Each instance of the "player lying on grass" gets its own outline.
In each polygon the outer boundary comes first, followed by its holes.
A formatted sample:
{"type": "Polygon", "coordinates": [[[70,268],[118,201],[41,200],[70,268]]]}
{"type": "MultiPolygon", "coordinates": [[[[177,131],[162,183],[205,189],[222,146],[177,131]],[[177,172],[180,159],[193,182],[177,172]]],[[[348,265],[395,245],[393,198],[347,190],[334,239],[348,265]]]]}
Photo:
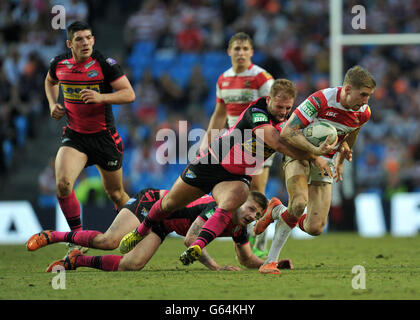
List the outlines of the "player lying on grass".
{"type": "MultiPolygon", "coordinates": [[[[79,267],[88,267],[100,269],[106,271],[120,271],[141,270],[152,257],[168,234],[173,231],[180,235],[185,236],[184,242],[187,247],[194,242],[206,220],[213,214],[216,208],[216,203],[211,196],[204,196],[190,204],[186,208],[179,210],[169,217],[153,227],[151,232],[131,251],[123,256],[118,255],[88,256],[84,255],[78,250],[73,251],[63,259],[55,261],[47,268],[47,272],[51,272],[54,266],[63,266],[68,270],[73,270],[79,267]]],[[[50,244],[60,242],[68,242],[87,247],[105,250],[112,250],[117,248],[123,236],[130,230],[138,226],[154,203],[166,194],[168,190],[144,189],[137,194],[118,214],[114,221],[105,233],[89,230],[70,232],[46,231],[33,235],[26,244],[28,250],[33,251],[50,244]]],[[[253,254],[248,240],[246,225],[255,220],[257,216],[261,215],[267,204],[267,200],[263,194],[256,192],[251,192],[248,199],[235,213],[231,222],[220,236],[232,236],[235,243],[235,249],[239,262],[244,266],[250,268],[259,268],[264,262],[253,254]]],[[[225,270],[236,271],[241,269],[235,266],[220,266],[203,250],[199,261],[212,270],[225,270]]],[[[290,266],[289,260],[282,264],[290,266]]]]}

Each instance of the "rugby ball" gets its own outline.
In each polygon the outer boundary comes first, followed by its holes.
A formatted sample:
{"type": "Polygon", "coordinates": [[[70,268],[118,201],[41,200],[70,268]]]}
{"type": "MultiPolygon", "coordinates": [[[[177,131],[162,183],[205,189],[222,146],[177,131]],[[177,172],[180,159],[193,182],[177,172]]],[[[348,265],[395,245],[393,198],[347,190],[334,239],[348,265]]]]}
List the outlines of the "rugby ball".
{"type": "Polygon", "coordinates": [[[317,122],[313,122],[303,129],[303,134],[309,142],[311,142],[313,145],[318,146],[330,135],[333,137],[329,140],[331,143],[335,141],[337,134],[336,128],[327,122],[323,121],[319,121],[317,122]]]}

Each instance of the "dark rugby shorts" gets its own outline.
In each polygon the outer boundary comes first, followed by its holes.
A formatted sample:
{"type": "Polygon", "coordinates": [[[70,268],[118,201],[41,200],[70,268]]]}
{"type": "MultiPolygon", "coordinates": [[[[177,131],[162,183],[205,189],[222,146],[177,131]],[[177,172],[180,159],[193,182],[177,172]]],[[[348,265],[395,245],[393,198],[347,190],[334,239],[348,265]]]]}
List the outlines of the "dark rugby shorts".
{"type": "Polygon", "coordinates": [[[240,175],[231,173],[218,163],[211,153],[207,153],[204,157],[208,157],[206,163],[200,163],[200,158],[190,163],[184,170],[181,175],[181,179],[186,183],[192,186],[196,187],[200,189],[207,194],[211,192],[215,185],[221,182],[228,181],[241,181],[245,183],[249,188],[252,178],[252,177],[248,175],[240,175]]]}
{"type": "Polygon", "coordinates": [[[124,149],[123,142],[115,128],[110,129],[96,133],[90,134],[84,134],[76,132],[68,127],[64,127],[61,142],[61,146],[71,147],[87,155],[88,159],[86,166],[98,165],[105,170],[111,171],[115,171],[121,168],[124,149]]]}
{"type": "MultiPolygon", "coordinates": [[[[159,189],[146,188],[140,191],[136,196],[134,201],[129,201],[124,207],[131,211],[139,220],[141,222],[144,220],[154,203],[160,199],[159,189]]],[[[166,231],[163,222],[159,222],[158,224],[152,226],[152,231],[157,234],[160,238],[162,243],[166,237],[170,232],[166,231]]]]}

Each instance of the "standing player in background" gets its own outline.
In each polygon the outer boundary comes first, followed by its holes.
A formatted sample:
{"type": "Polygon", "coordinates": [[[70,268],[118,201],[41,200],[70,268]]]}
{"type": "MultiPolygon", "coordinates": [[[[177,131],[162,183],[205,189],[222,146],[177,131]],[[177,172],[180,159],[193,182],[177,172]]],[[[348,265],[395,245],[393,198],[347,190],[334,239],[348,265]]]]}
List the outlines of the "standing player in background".
{"type": "MultiPolygon", "coordinates": [[[[335,167],[335,176],[337,182],[342,180],[343,166],[344,160],[352,161],[352,148],[356,141],[361,128],[370,119],[371,111],[367,104],[376,87],[376,83],[371,74],[360,66],[355,66],[347,71],[342,87],[329,88],[315,92],[304,101],[294,112],[280,133],[290,144],[299,149],[311,152],[315,147],[301,134],[300,130],[316,120],[326,121],[335,127],[337,131],[339,143],[333,151],[324,157],[331,167],[335,167]],[[333,157],[337,153],[335,164],[333,157]]],[[[278,225],[268,257],[264,264],[259,270],[263,273],[279,273],[273,261],[276,261],[293,228],[297,225],[304,231],[311,235],[316,236],[321,234],[327,221],[331,202],[333,178],[323,175],[309,162],[285,157],[284,167],[286,184],[289,195],[289,203],[287,209],[278,198],[271,199],[263,218],[257,222],[254,231],[258,234],[264,231],[271,222],[278,219],[278,225]],[[306,205],[307,209],[306,215],[304,212],[306,205]]]]}
{"type": "Polygon", "coordinates": [[[121,167],[124,147],[121,139],[115,127],[112,110],[112,104],[125,104],[135,101],[135,94],[129,81],[116,61],[111,58],[105,59],[99,51],[93,50],[94,40],[90,26],[83,22],[76,21],[67,28],[67,39],[66,44],[70,52],[55,57],[52,61],[45,82],[45,90],[49,105],[51,118],[58,120],[67,115],[67,125],[64,129],[60,147],[57,154],[55,164],[57,195],[58,201],[71,230],[76,231],[81,230],[80,205],[75,195],[74,184],[84,167],[96,165],[100,173],[106,193],[118,209],[123,207],[129,198],[123,187],[121,167]],[[61,85],[64,97],[64,107],[58,103],[59,93],[59,85],[61,85]]]}
{"type": "MultiPolygon", "coordinates": [[[[252,63],[251,59],[254,54],[252,40],[249,35],[243,32],[239,32],[232,36],[229,42],[227,52],[231,59],[232,67],[227,70],[219,76],[216,87],[216,106],[213,114],[210,120],[206,136],[202,144],[200,149],[204,150],[210,141],[215,138],[212,134],[211,129],[220,132],[226,125],[226,120],[230,129],[235,124],[239,116],[248,106],[253,101],[269,95],[270,88],[274,81],[273,77],[266,71],[260,67],[252,63]]],[[[269,168],[272,166],[274,155],[265,162],[261,174],[253,176],[251,184],[251,190],[255,190],[265,194],[265,190],[269,175],[269,168]]],[[[266,246],[267,242],[266,232],[256,237],[253,234],[252,226],[250,225],[251,242],[255,242],[253,250],[256,255],[261,256],[267,254],[266,246]]]]}

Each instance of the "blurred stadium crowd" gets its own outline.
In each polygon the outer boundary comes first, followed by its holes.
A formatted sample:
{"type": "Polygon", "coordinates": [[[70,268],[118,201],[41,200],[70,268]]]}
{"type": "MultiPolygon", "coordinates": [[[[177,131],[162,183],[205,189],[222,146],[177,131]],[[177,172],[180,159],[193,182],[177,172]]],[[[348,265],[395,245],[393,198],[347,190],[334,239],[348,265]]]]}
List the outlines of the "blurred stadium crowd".
{"type": "MultiPolygon", "coordinates": [[[[276,78],[283,77],[296,82],[299,94],[296,100],[296,107],[312,92],[329,86],[329,1],[281,0],[146,0],[140,1],[120,2],[121,11],[126,17],[121,43],[121,63],[136,91],[136,101],[130,105],[114,107],[117,126],[125,144],[124,173],[128,190],[134,192],[145,186],[170,187],[185,165],[159,165],[155,155],[159,144],[156,140],[156,131],[166,127],[178,131],[178,121],[188,120],[189,129],[198,128],[206,129],[215,104],[215,87],[218,75],[230,67],[230,59],[226,53],[227,42],[232,34],[243,30],[253,36],[255,53],[252,61],[267,70],[276,78]]],[[[376,78],[377,89],[370,102],[372,119],[361,131],[354,155],[357,192],[380,192],[385,198],[398,191],[420,191],[420,46],[355,46],[344,48],[345,68],[358,64],[367,68],[376,78]]],[[[0,1],[0,161],[0,171],[7,172],[13,157],[13,150],[25,144],[25,140],[36,135],[36,118],[48,121],[48,108],[44,96],[43,83],[50,59],[64,50],[64,34],[51,28],[51,5],[62,4],[66,8],[67,24],[76,19],[97,22],[99,6],[103,11],[108,2],[74,0],[58,1],[26,0],[0,1]]],[[[345,1],[343,27],[344,33],[397,33],[420,32],[420,3],[414,0],[406,1],[387,0],[361,1],[345,1]],[[365,6],[367,17],[366,30],[352,30],[351,25],[351,7],[356,4],[365,6]]],[[[284,194],[285,190],[278,171],[273,169],[267,191],[268,196],[284,194]]],[[[52,168],[47,166],[39,181],[54,181],[52,168]]],[[[87,176],[94,176],[96,171],[87,170],[87,176]]]]}

